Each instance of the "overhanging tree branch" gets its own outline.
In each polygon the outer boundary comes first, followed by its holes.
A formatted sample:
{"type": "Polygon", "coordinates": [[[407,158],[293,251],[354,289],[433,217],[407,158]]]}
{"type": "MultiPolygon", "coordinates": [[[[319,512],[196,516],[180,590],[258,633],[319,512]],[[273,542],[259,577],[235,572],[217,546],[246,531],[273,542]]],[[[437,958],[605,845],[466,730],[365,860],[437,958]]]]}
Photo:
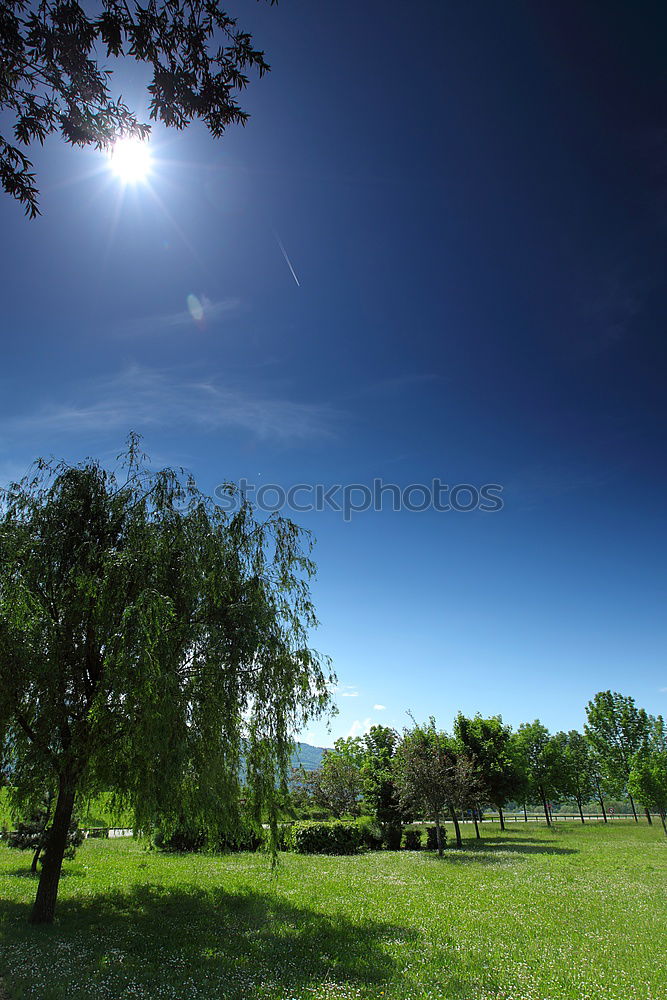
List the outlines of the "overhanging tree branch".
{"type": "Polygon", "coordinates": [[[151,69],[149,119],[181,130],[197,118],[203,121],[211,135],[219,138],[230,124],[245,124],[249,116],[236,101],[249,82],[245,70],[254,70],[260,78],[270,69],[263,52],[253,47],[251,36],[214,0],[157,0],[132,10],[125,0],[98,0],[95,10],[85,9],[73,0],[7,0],[0,7],[0,110],[14,114],[14,144],[0,136],[0,182],[6,192],[20,201],[31,218],[39,214],[38,194],[31,162],[22,148],[57,132],[70,144],[100,148],[110,147],[118,137],[129,135],[146,138],[151,130],[122,100],[111,95],[112,72],[99,61],[98,49],[108,57],[125,58],[147,65],[151,69]]]}

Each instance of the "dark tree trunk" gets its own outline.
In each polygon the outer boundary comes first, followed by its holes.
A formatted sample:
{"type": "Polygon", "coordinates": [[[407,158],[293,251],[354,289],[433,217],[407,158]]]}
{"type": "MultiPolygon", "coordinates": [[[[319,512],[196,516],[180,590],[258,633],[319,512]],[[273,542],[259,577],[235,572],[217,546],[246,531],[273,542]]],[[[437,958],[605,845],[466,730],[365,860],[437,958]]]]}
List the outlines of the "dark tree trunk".
{"type": "Polygon", "coordinates": [[[630,802],[633,814],[634,819],[638,824],[638,818],[633,798],[630,794],[629,796],[630,802]]]}
{"type": "Polygon", "coordinates": [[[66,777],[61,777],[58,797],[51,827],[48,833],[36,898],[29,920],[34,924],[49,924],[53,922],[60,876],[75,799],[75,789],[74,782],[68,781],[66,777]]]}
{"type": "Polygon", "coordinates": [[[479,831],[478,820],[477,816],[478,816],[476,808],[473,808],[472,813],[475,829],[476,839],[482,839],[479,831]]]}
{"type": "Polygon", "coordinates": [[[501,831],[505,831],[505,827],[504,816],[502,807],[499,806],[498,809],[499,815],[500,829],[501,831]]]}
{"type": "Polygon", "coordinates": [[[665,812],[663,810],[660,814],[660,816],[663,828],[666,836],[667,834],[667,828],[665,816],[665,812]]]}
{"type": "Polygon", "coordinates": [[[652,825],[652,818],[649,809],[645,807],[645,814],[649,825],[652,825]]]}
{"type": "Polygon", "coordinates": [[[453,805],[450,805],[450,810],[451,816],[455,831],[456,841],[456,848],[462,848],[462,841],[460,828],[456,811],[453,805]]]}
{"type": "Polygon", "coordinates": [[[36,875],[38,862],[45,845],[45,833],[48,828],[51,810],[53,802],[53,793],[49,791],[46,806],[39,843],[32,860],[31,867],[31,873],[36,875]]]}
{"type": "Polygon", "coordinates": [[[601,808],[604,822],[607,823],[608,821],[604,801],[601,790],[600,783],[596,781],[596,789],[598,798],[601,808]]]}
{"type": "Polygon", "coordinates": [[[542,800],[546,821],[548,826],[551,826],[551,820],[548,803],[546,797],[546,795],[543,788],[540,787],[540,796],[542,800]]]}
{"type": "Polygon", "coordinates": [[[581,821],[582,824],[584,824],[584,818],[582,806],[582,802],[580,798],[577,798],[577,803],[581,821]]]}
{"type": "Polygon", "coordinates": [[[439,858],[443,856],[443,849],[441,828],[440,821],[440,815],[436,813],[435,818],[436,838],[438,854],[439,858]]]}
{"type": "Polygon", "coordinates": [[[524,801],[523,806],[524,816],[524,820],[527,824],[528,821],[526,804],[524,801]]]}

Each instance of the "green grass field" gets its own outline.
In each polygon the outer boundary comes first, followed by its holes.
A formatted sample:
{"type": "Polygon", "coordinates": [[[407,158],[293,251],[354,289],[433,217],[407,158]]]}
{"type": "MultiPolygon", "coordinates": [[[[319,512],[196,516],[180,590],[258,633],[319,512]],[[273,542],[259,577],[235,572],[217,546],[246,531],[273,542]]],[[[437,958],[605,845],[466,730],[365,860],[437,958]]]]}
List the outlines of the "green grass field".
{"type": "Polygon", "coordinates": [[[95,998],[317,1000],[351,998],[506,1000],[663,1000],[667,995],[667,966],[663,958],[667,932],[667,841],[660,828],[623,823],[609,827],[563,823],[552,832],[536,825],[512,827],[502,836],[496,828],[479,848],[471,838],[461,853],[449,848],[443,860],[428,852],[377,853],[343,858],[284,855],[275,875],[266,856],[246,854],[223,856],[164,856],[131,840],[87,841],[74,861],[65,864],[56,925],[37,929],[26,924],[36,882],[27,873],[29,856],[0,846],[0,972],[9,997],[45,1000],[95,998]]]}

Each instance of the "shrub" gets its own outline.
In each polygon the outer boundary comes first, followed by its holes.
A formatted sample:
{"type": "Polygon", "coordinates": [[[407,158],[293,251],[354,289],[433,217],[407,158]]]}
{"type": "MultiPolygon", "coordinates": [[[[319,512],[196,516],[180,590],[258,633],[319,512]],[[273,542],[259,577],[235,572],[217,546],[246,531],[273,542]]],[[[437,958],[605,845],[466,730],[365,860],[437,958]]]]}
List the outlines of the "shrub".
{"type": "Polygon", "coordinates": [[[403,845],[406,850],[419,850],[422,846],[422,831],[418,829],[409,829],[404,832],[403,845]]]}
{"type": "MultiPolygon", "coordinates": [[[[437,831],[435,826],[427,827],[427,849],[432,850],[438,850],[437,837],[437,831]]],[[[446,831],[443,825],[440,829],[443,847],[446,842],[446,831]]]]}
{"type": "MultiPolygon", "coordinates": [[[[8,833],[6,839],[8,847],[21,850],[33,850],[33,859],[31,867],[33,872],[37,870],[37,865],[46,846],[50,830],[49,823],[49,814],[47,810],[39,810],[33,814],[29,820],[19,823],[17,829],[8,833]]],[[[85,838],[84,832],[79,829],[77,819],[72,819],[68,831],[64,858],[71,860],[75,857],[76,850],[82,843],[85,838]]]]}
{"type": "MultiPolygon", "coordinates": [[[[279,851],[288,851],[293,849],[293,831],[294,821],[282,823],[278,824],[277,837],[277,842],[276,846],[279,851]]],[[[267,830],[266,842],[269,843],[269,835],[267,830]]]]}
{"type": "Polygon", "coordinates": [[[154,831],[153,844],[162,851],[173,853],[189,853],[201,851],[205,848],[207,841],[206,832],[185,826],[180,826],[167,830],[159,828],[154,831]]]}
{"type": "Polygon", "coordinates": [[[385,824],[383,828],[383,841],[384,847],[388,850],[399,850],[401,846],[402,828],[400,824],[385,824]]]}
{"type": "Polygon", "coordinates": [[[158,849],[166,852],[181,853],[190,853],[208,850],[217,853],[248,851],[256,851],[263,845],[264,839],[249,823],[242,823],[236,831],[212,839],[205,830],[184,823],[173,828],[159,828],[154,831],[153,842],[158,849]]]}
{"type": "Polygon", "coordinates": [[[320,822],[308,821],[297,821],[292,827],[292,849],[300,853],[345,854],[353,854],[358,851],[362,843],[362,832],[358,824],[354,822],[338,821],[320,822]]]}
{"type": "Polygon", "coordinates": [[[235,833],[224,835],[217,839],[212,846],[213,850],[220,853],[249,851],[254,852],[260,849],[264,845],[265,837],[249,824],[243,823],[235,833]]]}
{"type": "Polygon", "coordinates": [[[384,839],[382,830],[379,824],[373,818],[367,817],[363,817],[355,822],[359,829],[361,837],[361,846],[370,850],[379,850],[382,848],[384,839]]]}

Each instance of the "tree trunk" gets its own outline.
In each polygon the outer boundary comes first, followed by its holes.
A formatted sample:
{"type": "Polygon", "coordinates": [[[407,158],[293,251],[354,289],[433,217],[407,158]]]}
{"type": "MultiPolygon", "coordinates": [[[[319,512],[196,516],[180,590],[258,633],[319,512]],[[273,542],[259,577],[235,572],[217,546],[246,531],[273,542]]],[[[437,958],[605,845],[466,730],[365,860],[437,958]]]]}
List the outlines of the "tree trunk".
{"type": "Polygon", "coordinates": [[[630,794],[629,796],[630,802],[635,822],[639,823],[638,822],[638,818],[633,798],[630,794]]]}
{"type": "Polygon", "coordinates": [[[45,845],[45,834],[48,828],[53,800],[53,794],[50,790],[47,797],[47,800],[39,843],[32,860],[31,867],[31,873],[36,874],[39,859],[45,845]]]}
{"type": "Polygon", "coordinates": [[[649,809],[645,807],[645,814],[649,825],[652,825],[652,818],[649,809]]]}
{"type": "Polygon", "coordinates": [[[456,839],[456,848],[462,848],[462,841],[460,828],[458,820],[454,806],[450,804],[450,811],[455,831],[456,839]]]}
{"type": "Polygon", "coordinates": [[[663,810],[660,814],[660,816],[663,828],[666,836],[667,834],[667,828],[665,816],[665,812],[663,810]]]}
{"type": "Polygon", "coordinates": [[[47,836],[47,840],[35,902],[29,920],[33,924],[49,924],[53,922],[60,876],[74,804],[76,790],[73,782],[61,776],[57,802],[52,824],[47,836]]]}
{"type": "Polygon", "coordinates": [[[526,804],[524,801],[523,806],[524,816],[524,820],[527,824],[528,821],[526,804]]]}
{"type": "Polygon", "coordinates": [[[503,809],[499,805],[498,809],[499,815],[500,829],[501,831],[505,831],[505,827],[503,809]]]}
{"type": "Polygon", "coordinates": [[[584,818],[582,806],[582,802],[580,798],[577,798],[577,803],[581,821],[582,824],[584,824],[584,818]]]}
{"type": "Polygon", "coordinates": [[[603,798],[599,782],[596,783],[597,789],[597,793],[599,801],[602,811],[603,818],[605,823],[609,822],[608,821],[606,812],[603,798]]]}
{"type": "Polygon", "coordinates": [[[440,817],[438,813],[435,816],[436,838],[438,854],[439,858],[443,856],[443,850],[441,829],[440,822],[440,817]]]}
{"type": "Polygon", "coordinates": [[[551,826],[551,821],[548,804],[544,790],[541,786],[539,790],[543,805],[546,821],[548,826],[551,826]]]}
{"type": "Polygon", "coordinates": [[[472,813],[475,829],[476,839],[481,839],[481,835],[480,835],[478,823],[477,812],[476,808],[472,808],[472,813]]]}

